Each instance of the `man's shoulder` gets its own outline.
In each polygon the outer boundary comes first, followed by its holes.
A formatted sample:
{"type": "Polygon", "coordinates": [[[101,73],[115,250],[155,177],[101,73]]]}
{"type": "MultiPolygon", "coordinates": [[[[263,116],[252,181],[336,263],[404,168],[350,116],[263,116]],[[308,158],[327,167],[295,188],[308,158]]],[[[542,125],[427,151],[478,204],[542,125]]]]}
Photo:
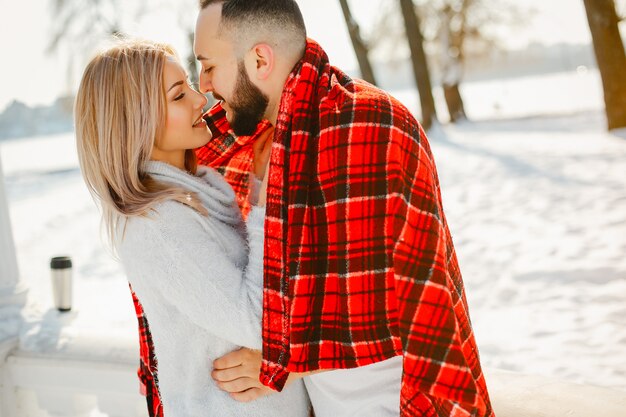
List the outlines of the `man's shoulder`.
{"type": "Polygon", "coordinates": [[[378,149],[385,154],[387,158],[404,158],[410,155],[431,155],[430,146],[425,132],[415,117],[404,104],[387,92],[367,82],[349,77],[338,71],[331,78],[329,93],[321,103],[319,124],[320,132],[320,148],[333,149],[332,145],[340,141],[343,146],[367,146],[368,152],[374,152],[378,149]],[[394,152],[387,152],[389,145],[393,146],[394,152]]]}
{"type": "Polygon", "coordinates": [[[336,114],[338,118],[334,117],[330,120],[339,120],[342,125],[349,118],[354,123],[374,123],[403,130],[409,130],[419,124],[413,115],[406,106],[388,92],[360,79],[354,79],[341,74],[332,76],[329,92],[320,104],[321,109],[336,114]]]}

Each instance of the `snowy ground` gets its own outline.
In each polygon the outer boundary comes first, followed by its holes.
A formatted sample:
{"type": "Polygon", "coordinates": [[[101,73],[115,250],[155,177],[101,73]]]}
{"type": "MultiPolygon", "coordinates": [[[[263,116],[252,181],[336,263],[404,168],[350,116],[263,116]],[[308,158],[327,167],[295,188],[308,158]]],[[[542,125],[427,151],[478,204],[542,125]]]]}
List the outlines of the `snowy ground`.
{"type": "Polygon", "coordinates": [[[626,139],[603,133],[603,121],[598,114],[563,117],[521,119],[494,123],[475,123],[445,130],[441,137],[433,139],[435,156],[439,166],[445,208],[460,258],[478,342],[485,363],[490,366],[526,372],[554,375],[570,380],[626,388],[626,139]]]}
{"type": "MultiPolygon", "coordinates": [[[[463,90],[472,122],[435,128],[429,133],[441,181],[445,209],[459,255],[478,343],[484,366],[554,376],[564,379],[626,390],[626,134],[606,134],[597,72],[584,72],[469,84],[463,90]]],[[[81,180],[71,134],[2,142],[0,147],[21,274],[30,288],[25,335],[40,335],[24,338],[25,348],[40,349],[51,344],[62,346],[81,334],[104,334],[122,341],[136,340],[136,322],[124,274],[100,243],[99,215],[81,180]],[[75,265],[75,312],[59,322],[51,305],[48,258],[62,254],[72,255],[75,265]]],[[[396,92],[398,97],[409,105],[417,100],[411,92],[396,92]]],[[[119,356],[135,355],[134,346],[133,350],[110,353],[119,356]]],[[[98,348],[107,351],[106,343],[98,348]]]]}

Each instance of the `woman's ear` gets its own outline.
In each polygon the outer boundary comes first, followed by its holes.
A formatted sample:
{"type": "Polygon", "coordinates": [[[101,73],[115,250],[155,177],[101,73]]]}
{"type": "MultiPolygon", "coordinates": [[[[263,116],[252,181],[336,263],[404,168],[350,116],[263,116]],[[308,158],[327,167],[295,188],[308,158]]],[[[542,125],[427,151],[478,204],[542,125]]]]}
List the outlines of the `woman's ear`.
{"type": "Polygon", "coordinates": [[[252,57],[254,60],[255,67],[253,69],[255,72],[257,79],[262,80],[267,80],[270,76],[274,68],[274,52],[273,48],[269,45],[264,43],[256,44],[252,49],[252,57]]]}

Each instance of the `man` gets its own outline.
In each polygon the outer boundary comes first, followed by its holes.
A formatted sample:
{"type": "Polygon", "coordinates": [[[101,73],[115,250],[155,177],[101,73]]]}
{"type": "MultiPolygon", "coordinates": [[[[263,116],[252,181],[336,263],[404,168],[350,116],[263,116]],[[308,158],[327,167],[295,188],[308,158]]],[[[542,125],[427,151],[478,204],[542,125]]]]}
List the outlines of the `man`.
{"type": "Polygon", "coordinates": [[[267,198],[262,362],[255,352],[240,349],[216,361],[213,377],[238,400],[247,401],[264,394],[259,382],[280,392],[290,373],[314,374],[304,378],[317,416],[494,416],[470,323],[461,275],[442,207],[436,170],[425,132],[405,107],[389,95],[330,66],[322,48],[307,37],[298,5],[292,0],[203,0],[197,22],[194,51],[201,64],[200,91],[212,93],[221,103],[209,113],[216,138],[198,152],[199,160],[219,168],[240,195],[246,195],[251,167],[263,164],[266,153],[253,149],[268,148],[270,162],[267,198]],[[255,143],[258,122],[264,119],[274,126],[274,137],[268,147],[255,143]],[[388,410],[389,393],[375,393],[394,383],[399,410],[388,410]],[[230,126],[238,137],[234,138],[227,133],[230,126]]]}

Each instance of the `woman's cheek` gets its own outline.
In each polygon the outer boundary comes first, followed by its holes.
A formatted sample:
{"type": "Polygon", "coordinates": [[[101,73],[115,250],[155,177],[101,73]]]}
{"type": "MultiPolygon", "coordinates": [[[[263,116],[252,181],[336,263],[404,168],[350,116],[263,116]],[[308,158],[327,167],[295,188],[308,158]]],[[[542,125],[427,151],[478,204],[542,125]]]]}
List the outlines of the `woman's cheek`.
{"type": "Polygon", "coordinates": [[[183,118],[180,112],[175,111],[177,110],[171,110],[173,111],[168,111],[168,116],[166,122],[166,128],[170,130],[174,130],[174,131],[182,129],[184,127],[183,122],[183,118]]]}

